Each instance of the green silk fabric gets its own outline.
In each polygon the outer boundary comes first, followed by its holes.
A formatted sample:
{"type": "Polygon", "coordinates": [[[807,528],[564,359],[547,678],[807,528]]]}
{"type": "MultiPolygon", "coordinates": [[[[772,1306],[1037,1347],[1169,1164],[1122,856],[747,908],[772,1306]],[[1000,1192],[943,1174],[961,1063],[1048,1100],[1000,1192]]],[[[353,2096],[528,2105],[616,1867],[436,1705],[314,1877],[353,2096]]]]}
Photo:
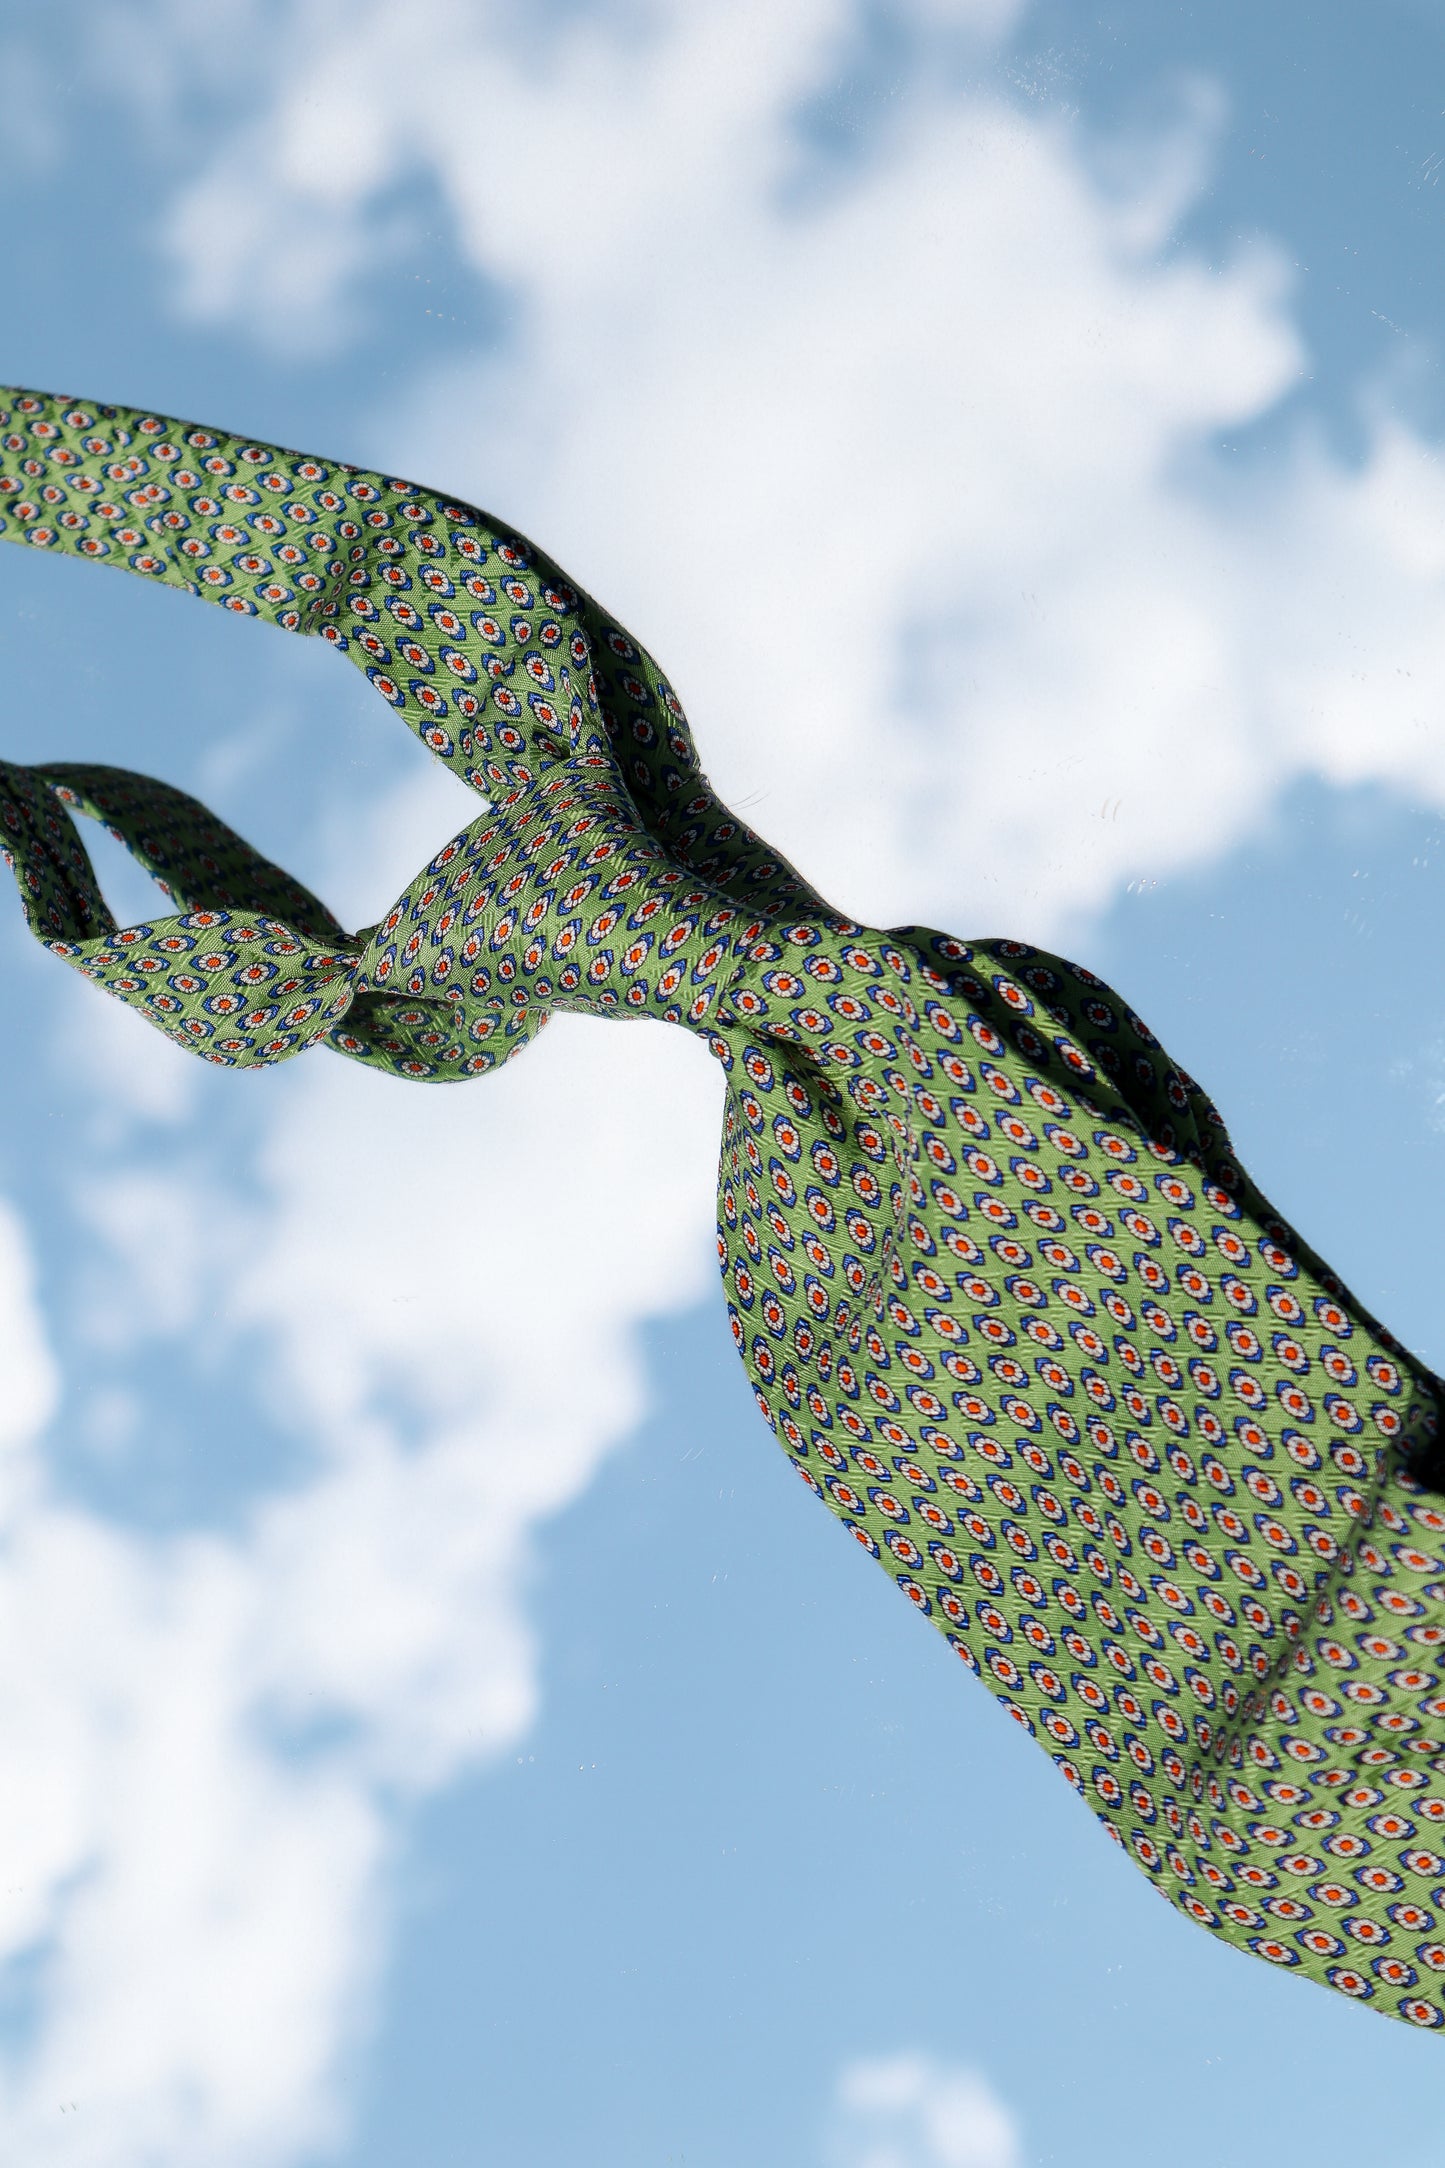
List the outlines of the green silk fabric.
{"type": "Polygon", "coordinates": [[[316,898],[181,791],[115,767],[0,764],[0,834],[31,930],[52,951],[204,1060],[262,1066],[319,1046],[396,1075],[436,1083],[478,1076],[522,1049],[553,1009],[659,1018],[701,1035],[727,1074],[717,1236],[731,1330],[761,1410],[802,1479],[1047,1754],[1168,1900],[1229,1943],[1427,2029],[1445,2021],[1445,1514],[1434,1491],[1440,1382],[1392,1339],[1266,1201],[1236,1160],[1219,1113],[1123,1001],[1088,971],[1021,943],[860,926],[833,911],[710,791],[675,692],[649,655],[539,550],[485,513],[398,479],[128,409],[0,390],[0,535],[30,548],[95,559],[333,645],[478,797],[476,814],[373,927],[349,934],[316,898]],[[161,884],[167,915],[121,929],[103,901],[72,815],[105,823],[161,884]]]}

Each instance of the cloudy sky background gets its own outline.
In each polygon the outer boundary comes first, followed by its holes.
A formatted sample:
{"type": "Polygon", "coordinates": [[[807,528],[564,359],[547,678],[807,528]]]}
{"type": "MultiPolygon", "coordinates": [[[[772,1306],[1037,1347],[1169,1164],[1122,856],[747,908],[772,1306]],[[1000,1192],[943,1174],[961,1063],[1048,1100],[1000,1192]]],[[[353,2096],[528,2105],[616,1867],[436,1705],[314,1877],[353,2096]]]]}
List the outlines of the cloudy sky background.
{"type": "MultiPolygon", "coordinates": [[[[1423,1355],[1445,1363],[1438,1249],[1410,1212],[1445,1174],[1445,1031],[1438,992],[1445,773],[1445,37],[1423,4],[1362,11],[1125,0],[1086,22],[1061,0],[573,0],[520,11],[483,0],[122,0],[0,4],[1,378],[147,405],[433,480],[529,529],[666,661],[720,790],[858,916],[1050,940],[1104,971],[1216,1095],[1265,1187],[1423,1355]]],[[[683,1035],[559,1019],[520,1063],[459,1094],[398,1086],[320,1054],[254,1079],[213,1074],[54,966],[0,908],[0,2156],[44,2168],[512,2168],[1016,2168],[1361,2157],[1443,2165],[1436,2043],[1236,1958],[1167,1912],[1022,1738],[790,1480],[736,1370],[709,1253],[719,1080],[683,1035]]],[[[114,759],[193,789],[357,924],[371,921],[471,806],[334,656],[159,592],[14,550],[0,554],[7,755],[114,759]]],[[[142,916],[154,893],[103,838],[96,854],[120,915],[142,916]]]]}

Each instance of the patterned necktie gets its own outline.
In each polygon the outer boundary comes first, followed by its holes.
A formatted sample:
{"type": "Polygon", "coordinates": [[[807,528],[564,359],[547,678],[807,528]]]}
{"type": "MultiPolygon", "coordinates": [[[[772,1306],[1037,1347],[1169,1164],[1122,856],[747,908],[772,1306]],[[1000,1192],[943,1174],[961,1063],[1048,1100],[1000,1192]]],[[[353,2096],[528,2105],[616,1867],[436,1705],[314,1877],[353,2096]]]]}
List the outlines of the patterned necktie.
{"type": "Polygon", "coordinates": [[[30,927],[46,946],[205,1060],[245,1068],[318,1046],[402,1076],[437,1082],[476,1076],[519,1051],[554,1009],[660,1018],[701,1035],[727,1073],[717,1235],[731,1329],[761,1410],[801,1476],[1043,1749],[1169,1900],[1229,1942],[1427,2028],[1445,2017],[1445,1603],[1445,1515],[1432,1493],[1439,1380],[1408,1356],[1270,1207],[1237,1162],[1217,1110],[1119,997],[1087,971],[1021,943],[862,927],[833,911],[710,791],[675,693],[650,657],[541,552],[482,512],[396,479],[126,409],[0,390],[0,536],[118,566],[336,646],[478,797],[478,817],[430,861],[378,925],[349,935],[317,899],[184,793],[121,768],[0,763],[0,831],[30,927]],[[173,914],[120,929],[102,898],[70,813],[102,820],[158,880],[173,914]]]}

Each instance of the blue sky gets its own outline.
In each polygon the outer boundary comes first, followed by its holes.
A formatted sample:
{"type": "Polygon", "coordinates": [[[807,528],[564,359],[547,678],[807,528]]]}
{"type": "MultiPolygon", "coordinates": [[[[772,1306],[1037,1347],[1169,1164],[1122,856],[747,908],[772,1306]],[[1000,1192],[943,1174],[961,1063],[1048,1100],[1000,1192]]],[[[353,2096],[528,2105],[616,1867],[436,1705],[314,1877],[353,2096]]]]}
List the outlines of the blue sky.
{"type": "MultiPolygon", "coordinates": [[[[1422,1355],[1444,1363],[1438,1255],[1410,1209],[1445,1173],[1445,1042],[1436,995],[1445,780],[1445,400],[1445,33],[1423,5],[1319,10],[967,0],[694,0],[507,10],[489,4],[135,0],[106,12],[0,4],[6,379],[136,402],[431,478],[529,527],[668,663],[723,792],[860,916],[1052,940],[1112,979],[1217,1099],[1265,1189],[1422,1355]]],[[[259,1079],[211,1074],[55,967],[1,911],[0,1187],[0,2153],[45,2168],[393,2168],[563,2168],[1013,2168],[1361,2157],[1444,2164],[1434,2043],[1239,1959],[1167,1912],[1018,1734],[787,1475],[736,1369],[709,1258],[717,1087],[690,1043],[565,1020],[505,1074],[455,1095],[393,1085],[319,1054],[259,1079]]],[[[333,657],[171,595],[0,552],[7,756],[113,759],[194,789],[358,924],[374,918],[469,806],[333,657]]],[[[146,885],[104,841],[96,852],[121,915],[146,911],[146,885]]]]}

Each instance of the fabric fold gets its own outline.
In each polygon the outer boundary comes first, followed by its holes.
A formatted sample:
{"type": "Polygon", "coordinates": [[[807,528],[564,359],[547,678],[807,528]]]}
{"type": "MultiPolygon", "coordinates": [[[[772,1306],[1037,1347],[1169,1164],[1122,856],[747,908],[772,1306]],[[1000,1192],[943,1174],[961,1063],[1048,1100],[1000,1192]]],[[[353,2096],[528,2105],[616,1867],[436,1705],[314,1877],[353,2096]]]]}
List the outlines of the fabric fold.
{"type": "Polygon", "coordinates": [[[1234,1946],[1421,2027],[1445,2027],[1445,1507],[1426,1485],[1438,1477],[1441,1381],[1396,1342],[1271,1206],[1236,1157],[1220,1113],[1123,999],[1086,969],[1019,942],[860,926],[834,911],[709,789],[676,693],[651,657],[535,546],[483,512],[411,483],[127,408],[0,391],[0,535],[118,566],[335,646],[477,797],[477,812],[371,928],[349,937],[320,902],[183,793],[114,768],[0,765],[0,829],[31,929],[53,950],[213,1063],[260,1068],[318,1043],[406,1080],[465,1080],[522,1050],[554,1009],[668,1021],[701,1036],[727,1074],[717,1233],[729,1325],[761,1412],[807,1485],[1044,1751],[1171,1904],[1234,1946]],[[122,930],[106,908],[66,806],[106,821],[182,906],[174,916],[122,930]]]}

